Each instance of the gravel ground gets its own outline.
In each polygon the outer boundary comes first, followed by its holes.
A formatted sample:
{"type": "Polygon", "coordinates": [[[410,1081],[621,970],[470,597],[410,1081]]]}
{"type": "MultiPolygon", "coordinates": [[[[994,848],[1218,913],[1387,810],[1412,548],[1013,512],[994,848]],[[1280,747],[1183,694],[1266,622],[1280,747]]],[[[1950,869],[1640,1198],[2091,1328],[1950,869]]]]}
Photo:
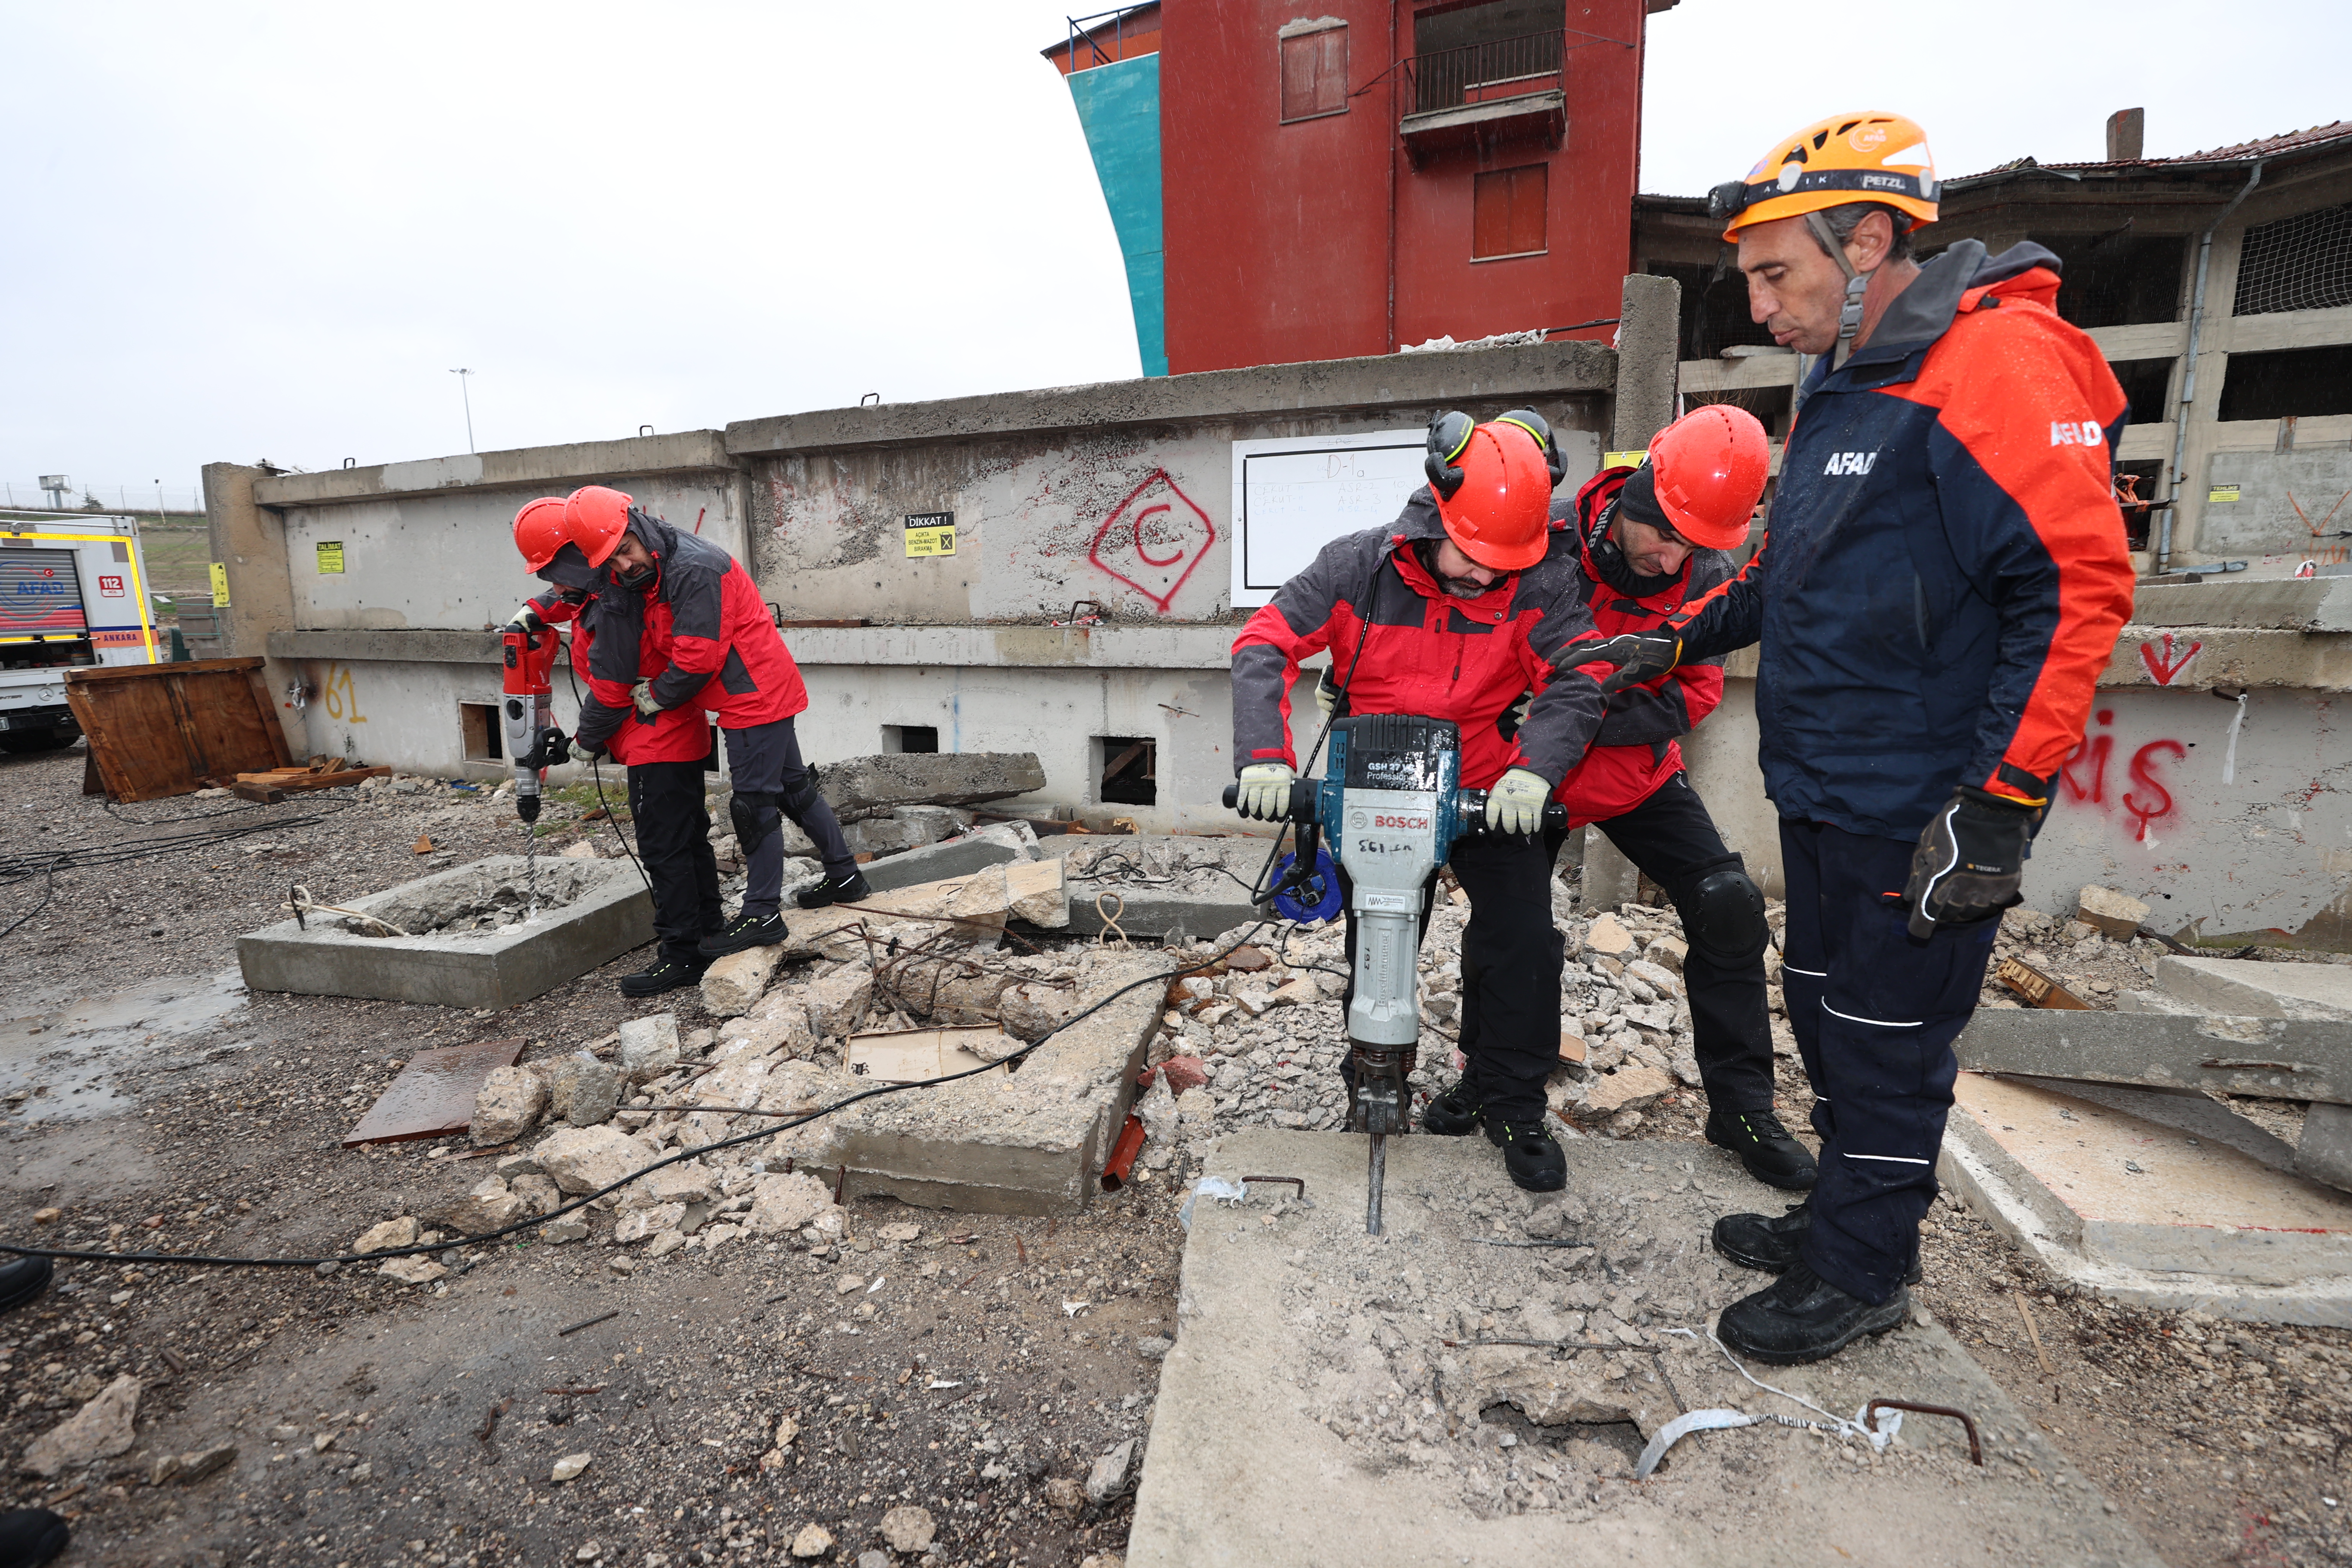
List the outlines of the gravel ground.
{"type": "MultiPolygon", "coordinates": [[[[451,1279],[410,1288],[374,1272],[68,1266],[47,1298],[0,1321],[0,1450],[12,1458],[120,1373],[142,1379],[136,1447],[48,1481],[12,1473],[0,1505],[46,1500],[78,1516],[78,1561],[121,1564],[625,1563],[780,1562],[811,1525],[835,1538],[828,1561],[885,1548],[881,1520],[896,1505],[927,1510],[936,1539],[895,1562],[1076,1563],[1122,1548],[1132,1479],[1084,1489],[1099,1459],[1150,1431],[1156,1340],[1173,1326],[1182,1158],[1057,1223],[859,1204],[839,1249],[743,1241],[618,1273],[599,1244],[494,1246],[454,1258],[451,1279]],[[236,1445],[229,1468],[195,1483],[148,1483],[156,1456],[236,1445]],[[590,1455],[577,1479],[551,1481],[556,1459],[590,1455]]],[[[112,808],[81,795],[79,751],[0,762],[19,821],[16,853],[225,828],[239,837],[0,885],[16,1018],[0,1027],[0,1083],[12,1100],[0,1136],[7,1235],[302,1257],[341,1248],[370,1225],[454,1195],[488,1171],[442,1144],[346,1152],[338,1139],[404,1058],[428,1046],[521,1037],[536,1057],[603,1037],[631,1015],[675,1009],[684,1028],[708,1025],[689,993],[628,1005],[612,985],[635,955],[502,1015],[341,999],[206,993],[200,981],[234,967],[234,937],[278,919],[292,882],[331,902],[521,842],[509,805],[424,784],[261,807],[193,798],[112,808]],[[92,1024],[53,1009],[129,990],[145,1000],[92,1024]]],[[[2175,1565],[2352,1562],[2343,1519],[2352,1409],[2352,1335],[2118,1310],[2055,1286],[1981,1224],[1939,1205],[1925,1241],[1922,1300],[2175,1565]],[[2025,1336],[2024,1300],[2051,1373],[2025,1336]]],[[[1311,1039],[1287,1089],[1320,1119],[1336,1008],[1317,997],[1265,1015],[1311,1039]]],[[[2032,938],[2063,981],[2129,989],[2149,952],[2032,938]]],[[[1667,1144],[1696,1140],[1704,1106],[1679,1086],[1647,1108],[1632,1134],[1667,1144]]],[[[614,832],[568,800],[551,804],[543,853],[585,839],[616,854],[614,832]]],[[[1787,1119],[1801,1128],[1807,1096],[1789,1058],[1780,1059],[1787,1119]]]]}

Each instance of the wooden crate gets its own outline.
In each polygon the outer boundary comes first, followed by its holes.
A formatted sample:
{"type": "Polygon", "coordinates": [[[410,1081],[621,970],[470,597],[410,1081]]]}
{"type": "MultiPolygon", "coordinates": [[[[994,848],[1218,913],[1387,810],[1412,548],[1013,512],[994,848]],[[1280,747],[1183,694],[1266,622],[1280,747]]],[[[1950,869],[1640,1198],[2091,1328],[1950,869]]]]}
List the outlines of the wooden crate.
{"type": "Polygon", "coordinates": [[[293,762],[257,657],[147,665],[79,668],[67,672],[67,703],[88,739],[90,763],[107,794],[118,801],[137,802],[191,793],[215,779],[288,766],[293,762]]]}

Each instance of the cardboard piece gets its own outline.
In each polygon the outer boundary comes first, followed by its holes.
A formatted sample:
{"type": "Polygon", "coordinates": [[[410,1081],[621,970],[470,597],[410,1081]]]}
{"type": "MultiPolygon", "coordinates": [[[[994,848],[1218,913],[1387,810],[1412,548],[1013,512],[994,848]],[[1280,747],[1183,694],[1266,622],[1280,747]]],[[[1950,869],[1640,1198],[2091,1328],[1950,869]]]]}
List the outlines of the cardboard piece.
{"type": "MultiPolygon", "coordinates": [[[[983,1026],[877,1032],[851,1035],[847,1042],[847,1064],[851,1073],[879,1082],[918,1082],[972,1069],[998,1060],[1019,1047],[1019,1043],[999,1027],[983,1026]]],[[[999,1063],[997,1076],[1009,1075],[1010,1066],[999,1063]]]]}

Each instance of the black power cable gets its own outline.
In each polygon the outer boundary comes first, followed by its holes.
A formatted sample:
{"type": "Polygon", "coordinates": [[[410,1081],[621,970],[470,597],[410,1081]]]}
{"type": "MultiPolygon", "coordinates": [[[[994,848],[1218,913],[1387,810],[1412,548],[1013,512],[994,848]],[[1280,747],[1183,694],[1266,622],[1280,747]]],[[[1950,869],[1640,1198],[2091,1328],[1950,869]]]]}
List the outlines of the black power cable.
{"type": "MultiPolygon", "coordinates": [[[[600,761],[596,755],[591,753],[588,758],[592,772],[592,779],[600,805],[625,853],[637,870],[648,891],[653,891],[649,875],[634,852],[627,834],[623,833],[603,789],[600,761]]],[[[575,710],[583,706],[577,674],[570,659],[567,646],[564,669],[575,700],[575,710]]]]}
{"type": "Polygon", "coordinates": [[[1117,988],[1031,1043],[982,1066],[927,1080],[877,1085],[791,1120],[666,1156],[593,1193],[579,1197],[547,1214],[477,1236],[368,1253],[308,1258],[257,1258],[38,1247],[0,1241],[0,1254],[105,1262],[233,1267],[316,1268],[326,1264],[367,1263],[483,1245],[519,1232],[531,1230],[586,1206],[659,1169],[704,1154],[789,1131],[871,1098],[955,1082],[1022,1059],[1044,1043],[1132,991],[1199,972],[1223,960],[1271,921],[1262,920],[1253,924],[1234,944],[1197,963],[1140,978],[1117,988]]]}

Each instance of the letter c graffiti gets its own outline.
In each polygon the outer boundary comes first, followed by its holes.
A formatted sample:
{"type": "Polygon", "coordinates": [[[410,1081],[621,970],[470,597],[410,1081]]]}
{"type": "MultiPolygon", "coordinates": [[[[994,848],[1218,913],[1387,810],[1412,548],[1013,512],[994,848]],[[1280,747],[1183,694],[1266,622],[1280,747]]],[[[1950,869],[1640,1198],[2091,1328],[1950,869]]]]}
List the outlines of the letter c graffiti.
{"type": "Polygon", "coordinates": [[[1180,542],[1173,554],[1163,559],[1150,556],[1145,546],[1142,531],[1142,525],[1145,520],[1155,513],[1167,512],[1173,509],[1167,503],[1159,503],[1140,510],[1134,516],[1131,525],[1134,545],[1138,558],[1146,565],[1156,568],[1171,566],[1183,558],[1184,551],[1180,542]]]}

